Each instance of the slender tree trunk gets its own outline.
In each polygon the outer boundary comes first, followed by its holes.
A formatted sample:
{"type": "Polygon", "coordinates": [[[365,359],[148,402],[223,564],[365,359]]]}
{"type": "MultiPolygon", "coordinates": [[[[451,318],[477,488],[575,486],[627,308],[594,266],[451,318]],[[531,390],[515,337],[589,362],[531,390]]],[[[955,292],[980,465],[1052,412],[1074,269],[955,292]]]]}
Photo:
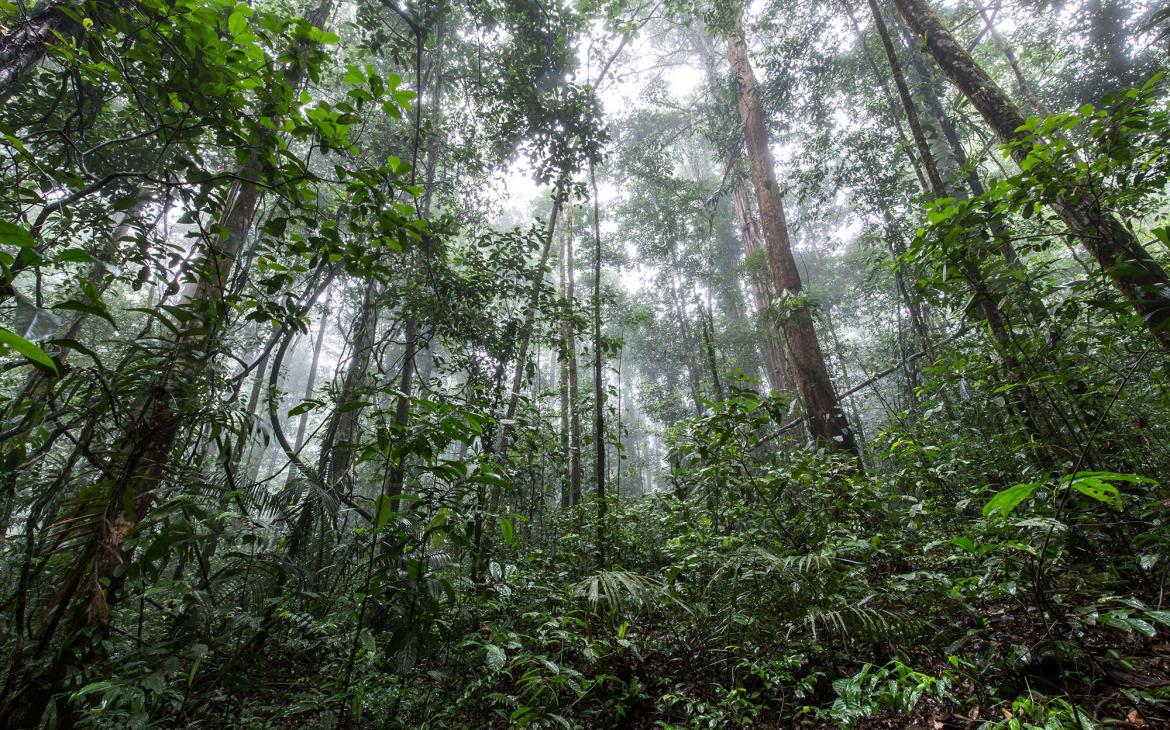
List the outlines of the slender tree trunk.
{"type": "Polygon", "coordinates": [[[761,368],[759,342],[744,343],[738,335],[750,327],[741,286],[741,274],[744,249],[740,241],[733,233],[730,218],[725,215],[727,208],[721,208],[715,232],[717,247],[715,253],[717,269],[711,285],[727,323],[727,329],[737,335],[731,346],[734,368],[743,376],[758,378],[761,368]]]}
{"type": "MultiPolygon", "coordinates": [[[[1052,209],[1093,256],[1121,294],[1129,303],[1161,347],[1170,352],[1170,279],[1163,268],[1154,260],[1123,223],[1102,208],[1098,200],[1083,186],[1072,186],[1057,194],[1051,204],[1052,209]]],[[[1026,132],[1020,130],[1027,120],[1007,95],[970,56],[924,0],[893,0],[899,12],[944,73],[967,98],[1005,144],[1011,144],[1011,155],[1022,164],[1032,147],[1026,132]]]]}
{"type": "Polygon", "coordinates": [[[993,19],[979,0],[974,0],[974,5],[984,23],[994,43],[1008,62],[1016,79],[1017,86],[1020,92],[1038,114],[1042,116],[1047,116],[1052,113],[1045,103],[1038,96],[1024,74],[1019,60],[1010,45],[994,25],[993,19]]]}
{"type": "Polygon", "coordinates": [[[317,472],[331,491],[341,489],[341,482],[347,477],[352,464],[354,451],[353,442],[357,434],[360,411],[349,404],[356,399],[367,380],[370,360],[374,345],[377,326],[377,303],[376,284],[372,283],[365,288],[360,314],[351,336],[353,353],[339,389],[337,406],[330,416],[322,443],[317,472]]]}
{"type": "MultiPolygon", "coordinates": [[[[736,28],[728,37],[728,59],[739,90],[739,106],[753,183],[755,188],[774,286],[778,297],[800,297],[802,285],[790,245],[787,228],[761,108],[741,29],[736,28]]],[[[827,370],[824,357],[813,325],[811,309],[805,304],[798,303],[785,311],[782,324],[789,355],[793,361],[795,378],[809,421],[811,433],[820,445],[831,449],[858,454],[855,438],[842,411],[827,370]]]]}
{"type": "MultiPolygon", "coordinates": [[[[957,252],[959,259],[957,263],[971,287],[983,318],[996,344],[1007,380],[1019,385],[1010,396],[1030,433],[1043,436],[1049,432],[1042,428],[1039,401],[1027,383],[1029,377],[1017,355],[1006,317],[981,270],[979,262],[982,250],[957,252]]],[[[932,192],[938,198],[947,197],[951,192],[942,177],[932,149],[926,138],[925,133],[882,14],[875,0],[867,0],[893,75],[899,90],[899,97],[932,192]]],[[[950,143],[957,160],[966,160],[957,136],[950,143]]],[[[1010,265],[1014,263],[1015,255],[1010,246],[1002,253],[1010,265]]],[[[976,174],[975,180],[976,190],[981,190],[976,174]]],[[[956,191],[956,195],[965,195],[964,191],[956,191]]],[[[970,170],[968,175],[974,175],[974,170],[970,170]]],[[[942,119],[939,124],[946,127],[942,119]]]]}
{"type": "MultiPolygon", "coordinates": [[[[327,306],[320,317],[320,324],[314,344],[313,352],[303,394],[303,400],[307,401],[312,399],[315,393],[318,367],[325,337],[328,327],[329,312],[327,306]]],[[[295,450],[299,451],[304,445],[307,430],[308,418],[308,412],[300,414],[294,445],[295,450]]]]}
{"type": "MultiPolygon", "coordinates": [[[[399,439],[406,439],[410,416],[410,400],[412,395],[415,372],[414,363],[417,340],[418,320],[410,317],[405,323],[405,341],[399,386],[400,393],[397,400],[394,424],[394,429],[399,439]]],[[[404,485],[407,456],[405,452],[395,457],[391,456],[393,463],[386,476],[383,492],[392,499],[391,510],[398,511],[397,499],[402,493],[404,485]]]]}
{"type": "Polygon", "coordinates": [[[591,161],[589,169],[593,203],[594,258],[593,329],[594,362],[593,366],[595,414],[594,422],[595,462],[595,478],[597,505],[596,544],[598,567],[603,569],[606,565],[605,522],[608,506],[606,495],[606,445],[604,415],[606,402],[606,394],[604,376],[605,350],[602,337],[601,296],[601,278],[602,246],[598,194],[594,167],[591,161]]]}
{"type": "Polygon", "coordinates": [[[560,500],[562,509],[566,509],[572,505],[572,492],[569,466],[573,459],[571,447],[570,422],[569,362],[571,342],[571,324],[568,313],[569,301],[567,293],[567,238],[562,230],[559,240],[558,273],[558,292],[566,312],[560,323],[561,346],[558,353],[560,409],[560,450],[562,458],[561,471],[561,487],[560,500]]]}
{"type": "Polygon", "coordinates": [[[681,293],[681,286],[678,280],[679,263],[672,247],[671,275],[671,290],[678,319],[688,377],[688,381],[693,402],[695,407],[696,415],[701,415],[703,411],[699,370],[694,360],[695,346],[681,293]]]}
{"type": "Polygon", "coordinates": [[[946,187],[941,176],[932,151],[924,133],[910,90],[899,62],[885,21],[876,0],[867,0],[873,22],[883,48],[911,133],[932,192],[939,198],[946,197],[946,187]]]}
{"type": "MultiPolygon", "coordinates": [[[[424,219],[430,219],[437,167],[439,146],[439,120],[442,109],[443,53],[446,3],[439,8],[436,24],[433,63],[434,80],[431,118],[432,126],[426,144],[424,191],[419,212],[424,219]]],[[[406,318],[403,361],[400,375],[399,390],[395,411],[394,429],[398,439],[406,439],[411,417],[411,404],[418,365],[415,358],[420,355],[419,338],[419,319],[412,314],[406,318]]],[[[403,491],[408,455],[401,453],[387,471],[383,487],[383,493],[392,498],[391,509],[397,511],[397,498],[403,491]]],[[[429,378],[432,359],[430,351],[430,342],[426,341],[420,349],[425,350],[426,371],[424,377],[429,378]]],[[[421,106],[416,106],[416,114],[421,114],[421,106]]]]}
{"type": "Polygon", "coordinates": [[[254,370],[253,381],[245,411],[247,422],[231,455],[229,468],[232,474],[238,474],[241,463],[245,463],[245,455],[251,451],[251,443],[254,423],[256,418],[260,396],[263,389],[270,353],[266,350],[262,355],[254,370]]]}
{"type": "Polygon", "coordinates": [[[726,398],[719,372],[718,360],[714,340],[714,325],[711,310],[701,308],[701,325],[705,352],[713,383],[716,401],[721,402],[726,398]]]}
{"type": "Polygon", "coordinates": [[[577,339],[572,314],[572,308],[575,302],[575,267],[572,189],[567,192],[566,206],[563,224],[565,247],[565,287],[566,305],[570,310],[562,322],[562,326],[568,379],[567,386],[569,417],[569,452],[568,456],[570,500],[572,506],[580,504],[582,500],[583,469],[582,464],[582,431],[579,395],[579,375],[577,351],[577,339]]]}
{"type": "MultiPolygon", "coordinates": [[[[568,183],[567,179],[561,179],[554,190],[554,200],[540,260],[533,274],[532,292],[521,329],[520,340],[509,399],[502,423],[493,450],[497,459],[504,459],[510,443],[511,433],[511,423],[515,416],[518,407],[525,372],[527,365],[529,350],[536,312],[539,306],[541,288],[550,253],[557,222],[564,200],[564,192],[568,183]]],[[[498,508],[502,495],[502,491],[499,485],[493,485],[488,502],[489,510],[494,514],[498,508]]]]}

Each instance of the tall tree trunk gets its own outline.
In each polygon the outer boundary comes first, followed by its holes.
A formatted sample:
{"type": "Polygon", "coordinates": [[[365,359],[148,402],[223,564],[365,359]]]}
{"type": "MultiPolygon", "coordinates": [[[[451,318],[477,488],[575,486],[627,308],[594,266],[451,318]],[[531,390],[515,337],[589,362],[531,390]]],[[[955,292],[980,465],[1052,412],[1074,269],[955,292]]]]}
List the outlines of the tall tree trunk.
{"type": "MultiPolygon", "coordinates": [[[[1043,421],[1038,399],[1027,382],[1029,378],[1016,352],[1007,319],[980,268],[982,250],[957,252],[957,264],[967,280],[997,348],[1006,378],[1017,385],[1010,396],[1021,419],[1030,433],[1042,436],[1050,432],[1042,427],[1043,421]]],[[[899,91],[899,97],[932,192],[938,198],[947,197],[952,192],[944,181],[933,151],[927,139],[881,11],[875,0],[867,0],[893,76],[899,91]]],[[[966,160],[957,136],[950,143],[957,160],[966,160]]],[[[1002,252],[1009,264],[1015,264],[1015,252],[1009,247],[1002,252]]],[[[972,169],[968,175],[975,175],[975,185],[979,187],[978,178],[972,169]]],[[[955,190],[956,196],[965,196],[965,191],[955,190]]],[[[940,125],[945,127],[945,120],[939,119],[940,125]]]]}
{"type": "MultiPolygon", "coordinates": [[[[303,400],[307,401],[312,399],[315,393],[318,367],[325,337],[328,327],[329,312],[327,305],[320,318],[320,323],[315,342],[303,393],[303,400]]],[[[300,415],[294,443],[294,449],[298,451],[304,446],[308,421],[308,411],[300,415]]]]}
{"type": "MultiPolygon", "coordinates": [[[[511,432],[511,424],[518,408],[524,376],[527,365],[536,312],[539,306],[541,290],[555,232],[568,185],[568,178],[560,178],[554,191],[554,199],[540,260],[533,274],[532,291],[521,328],[520,339],[509,397],[503,420],[493,448],[497,459],[503,460],[510,444],[511,432]]],[[[502,488],[498,484],[493,486],[489,496],[488,505],[492,514],[496,513],[502,496],[502,488]]]]}
{"type": "MultiPolygon", "coordinates": [[[[733,231],[731,218],[726,215],[728,208],[721,208],[715,230],[716,242],[716,272],[711,285],[717,298],[719,306],[728,324],[727,328],[737,335],[750,327],[743,295],[741,275],[744,247],[733,231]]],[[[734,367],[743,376],[758,378],[761,369],[759,341],[744,343],[740,337],[735,337],[731,347],[734,367]]]]}
{"type": "MultiPolygon", "coordinates": [[[[773,391],[790,394],[796,392],[790,376],[784,342],[774,322],[771,303],[773,287],[768,269],[764,269],[752,273],[751,282],[756,302],[757,330],[766,356],[768,381],[773,391]]],[[[740,229],[746,255],[751,256],[763,251],[762,234],[751,206],[748,188],[742,183],[736,185],[733,191],[734,210],[740,229]]]]}
{"type": "Polygon", "coordinates": [[[365,288],[359,318],[351,334],[352,355],[341,384],[338,395],[338,404],[330,416],[322,443],[319,457],[318,472],[330,491],[341,489],[341,483],[347,476],[352,465],[354,452],[353,443],[357,435],[360,411],[350,405],[357,398],[368,378],[369,365],[374,346],[377,324],[377,296],[375,283],[371,283],[365,288]]]}
{"type": "Polygon", "coordinates": [[[593,365],[595,418],[594,423],[595,460],[594,464],[597,505],[596,544],[598,567],[603,569],[606,564],[605,521],[608,508],[606,497],[606,446],[604,416],[606,397],[604,374],[604,344],[602,339],[601,288],[602,241],[600,232],[598,191],[593,163],[591,161],[589,173],[592,192],[594,249],[593,333],[594,361],[593,365]]]}
{"type": "MultiPolygon", "coordinates": [[[[1130,304],[1160,346],[1170,353],[1170,279],[1163,268],[1154,260],[1123,223],[1102,208],[1098,200],[1082,185],[1060,192],[1050,206],[1093,256],[1121,294],[1130,304]]],[[[1009,97],[971,57],[924,0],[894,0],[899,12],[944,73],[968,99],[1003,142],[1011,145],[1011,155],[1021,164],[1032,149],[1027,133],[1020,130],[1027,120],[1009,97]]]]}
{"type": "Polygon", "coordinates": [[[560,419],[560,441],[562,460],[560,503],[562,508],[568,508],[573,504],[570,471],[570,465],[573,459],[571,446],[570,427],[570,407],[569,364],[571,336],[571,324],[568,311],[569,303],[567,292],[567,238],[562,230],[559,240],[558,271],[558,292],[562,305],[567,310],[560,323],[561,344],[558,355],[559,373],[560,419]]]}
{"type": "MultiPolygon", "coordinates": [[[[412,317],[405,321],[405,340],[396,408],[394,422],[394,429],[397,439],[405,439],[409,427],[410,409],[415,373],[414,361],[418,335],[418,320],[412,317]]],[[[398,506],[397,499],[402,493],[404,485],[407,455],[404,451],[396,457],[391,454],[392,464],[387,473],[382,492],[391,498],[391,511],[397,511],[398,506]]]]}
{"type": "MultiPolygon", "coordinates": [[[[445,11],[445,2],[438,10],[432,66],[434,77],[430,133],[427,139],[424,167],[424,190],[419,211],[423,219],[430,218],[437,168],[439,145],[439,119],[441,114],[444,49],[445,11]]],[[[400,374],[399,391],[395,409],[394,430],[398,439],[405,439],[410,425],[411,405],[416,377],[420,369],[415,359],[420,355],[419,324],[418,316],[412,313],[406,318],[403,361],[400,374]]],[[[387,472],[382,491],[393,499],[399,496],[403,490],[408,456],[402,452],[393,462],[387,472]]],[[[421,359],[426,362],[426,370],[422,377],[429,378],[432,361],[429,339],[420,347],[427,352],[421,359]]],[[[397,499],[391,505],[392,511],[397,511],[397,499]]],[[[416,114],[422,114],[421,106],[416,104],[416,114]]]]}
{"type": "Polygon", "coordinates": [[[713,316],[709,308],[700,307],[701,325],[705,352],[712,379],[716,401],[721,402],[726,398],[719,372],[718,357],[715,349],[713,316]]]}
{"type": "Polygon", "coordinates": [[[679,328],[683,347],[690,391],[697,415],[701,415],[703,410],[699,369],[694,360],[695,350],[695,344],[691,334],[689,321],[684,304],[681,291],[681,285],[678,279],[679,264],[676,253],[672,246],[671,251],[672,256],[670,273],[671,281],[671,292],[677,315],[679,328]]]}
{"type": "MultiPolygon", "coordinates": [[[[744,304],[739,286],[739,266],[743,257],[761,249],[758,223],[752,211],[745,185],[740,182],[732,190],[732,210],[740,235],[741,246],[737,246],[733,235],[724,235],[723,230],[717,230],[721,283],[716,288],[723,308],[733,322],[741,322],[745,319],[744,304]]],[[[766,322],[770,304],[770,287],[765,276],[752,276],[750,284],[755,298],[756,326],[759,348],[748,352],[736,351],[736,365],[743,373],[758,377],[758,365],[755,357],[762,352],[768,384],[772,391],[792,392],[783,345],[776,335],[775,328],[766,322]]],[[[704,66],[707,83],[714,90],[718,84],[717,55],[712,37],[697,23],[690,28],[691,42],[704,66]]],[[[737,163],[737,174],[741,166],[737,163]]]]}
{"type": "Polygon", "coordinates": [[[575,301],[575,267],[572,189],[567,192],[566,213],[563,226],[565,239],[565,286],[566,306],[570,308],[569,314],[562,322],[568,379],[569,431],[569,476],[571,504],[575,506],[581,503],[583,475],[582,460],[582,429],[580,413],[579,374],[577,351],[577,339],[571,311],[575,301]]]}
{"type": "Polygon", "coordinates": [[[911,93],[895,51],[893,43],[881,11],[876,0],[867,0],[873,22],[883,48],[909,127],[931,190],[937,198],[946,197],[946,187],[941,176],[932,151],[924,133],[911,93]]]}
{"type": "MultiPolygon", "coordinates": [[[[739,104],[752,179],[755,188],[774,286],[778,297],[800,297],[802,285],[791,248],[766,129],[757,93],[755,77],[749,62],[741,28],[735,28],[728,37],[728,59],[739,90],[739,104]]],[[[828,373],[824,358],[813,324],[811,309],[806,304],[798,303],[784,312],[782,324],[789,355],[793,360],[795,378],[808,418],[812,435],[823,447],[858,454],[856,441],[841,408],[828,373]]]]}
{"type": "MultiPolygon", "coordinates": [[[[942,79],[927,69],[920,54],[912,51],[909,55],[911,65],[918,77],[920,94],[929,117],[933,119],[946,143],[940,158],[950,161],[950,166],[938,165],[943,176],[948,182],[947,193],[961,200],[967,200],[969,191],[974,196],[982,195],[985,191],[976,166],[968,164],[968,158],[954,121],[944,108],[940,100],[943,94],[942,79]],[[967,190],[958,182],[959,174],[966,174],[967,190]]],[[[999,252],[1009,266],[1022,272],[1023,266],[1006,231],[999,223],[993,221],[990,226],[991,232],[998,243],[999,252]]],[[[1020,288],[1036,321],[1044,321],[1043,305],[1032,294],[1025,278],[1021,277],[1020,288]]],[[[898,24],[906,35],[908,45],[913,46],[913,39],[904,24],[898,24]]]]}
{"type": "Polygon", "coordinates": [[[239,468],[242,463],[248,466],[245,456],[251,451],[253,428],[258,410],[259,399],[263,389],[270,353],[266,347],[254,369],[254,378],[245,409],[247,422],[230,456],[230,472],[234,475],[239,473],[239,468]]]}

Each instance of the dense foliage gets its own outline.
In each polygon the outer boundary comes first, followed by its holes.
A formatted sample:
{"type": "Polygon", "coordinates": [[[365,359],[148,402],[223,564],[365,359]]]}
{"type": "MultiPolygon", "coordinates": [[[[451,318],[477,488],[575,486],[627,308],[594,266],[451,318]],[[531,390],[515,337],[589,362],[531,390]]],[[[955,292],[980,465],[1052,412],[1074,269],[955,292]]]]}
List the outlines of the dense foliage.
{"type": "Polygon", "coordinates": [[[1170,82],[1163,78],[1170,14],[1152,3],[1091,0],[691,3],[393,0],[49,0],[0,3],[0,727],[660,727],[1152,728],[1170,726],[1170,200],[1170,82]]]}

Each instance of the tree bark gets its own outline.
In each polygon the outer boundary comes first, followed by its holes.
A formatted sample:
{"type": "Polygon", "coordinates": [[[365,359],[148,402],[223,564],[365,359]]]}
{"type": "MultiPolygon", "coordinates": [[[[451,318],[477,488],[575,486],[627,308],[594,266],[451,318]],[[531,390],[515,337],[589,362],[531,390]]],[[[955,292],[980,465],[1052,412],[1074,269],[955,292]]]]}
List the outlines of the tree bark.
{"type": "Polygon", "coordinates": [[[594,423],[595,461],[595,478],[597,505],[596,544],[598,567],[602,570],[606,564],[605,521],[608,508],[606,497],[606,448],[604,414],[606,399],[604,376],[604,344],[602,340],[601,295],[601,277],[602,243],[600,231],[598,191],[594,167],[592,161],[589,167],[593,207],[594,256],[593,331],[594,361],[593,365],[595,418],[594,423]]]}
{"type": "MultiPolygon", "coordinates": [[[[327,306],[321,316],[319,329],[315,340],[313,352],[303,394],[303,400],[311,400],[315,392],[317,372],[326,332],[328,328],[329,313],[327,306]]],[[[307,429],[308,413],[304,412],[300,416],[294,444],[294,449],[299,451],[304,444],[307,429]]]]}
{"type": "Polygon", "coordinates": [[[1019,60],[1010,45],[994,25],[993,19],[979,0],[974,0],[974,5],[985,25],[994,43],[1008,62],[1016,79],[1017,86],[1020,92],[1028,101],[1036,112],[1042,116],[1047,116],[1052,113],[1045,103],[1038,96],[1024,74],[1019,60]]]}
{"type": "Polygon", "coordinates": [[[695,346],[681,292],[681,285],[678,279],[679,265],[676,252],[672,246],[671,251],[672,256],[670,273],[671,281],[671,292],[677,314],[680,334],[683,347],[689,385],[696,415],[701,415],[703,410],[699,369],[694,360],[695,346]]]}
{"type": "Polygon", "coordinates": [[[569,416],[569,451],[568,455],[570,504],[576,506],[582,501],[583,470],[582,465],[582,432],[579,396],[579,376],[576,334],[572,314],[575,298],[575,258],[573,242],[573,208],[571,188],[567,193],[563,226],[565,254],[565,292],[567,313],[562,322],[563,343],[568,375],[567,389],[569,416]]]}
{"type": "MultiPolygon", "coordinates": [[[[757,328],[768,365],[767,374],[770,387],[775,392],[791,394],[796,391],[789,373],[788,362],[784,343],[772,319],[771,294],[773,287],[769,273],[766,268],[752,273],[751,282],[756,304],[757,328]]],[[[748,189],[742,182],[733,189],[733,200],[736,218],[739,225],[746,255],[751,256],[763,251],[762,234],[751,207],[748,189]]]]}
{"type": "MultiPolygon", "coordinates": [[[[728,37],[728,59],[739,90],[739,106],[753,184],[755,189],[775,292],[777,297],[799,297],[803,287],[791,248],[767,133],[757,92],[755,77],[750,65],[741,29],[737,28],[728,37]]],[[[819,444],[830,449],[858,454],[856,441],[838,401],[813,324],[812,313],[808,305],[799,302],[784,312],[782,324],[789,355],[793,362],[795,378],[809,421],[811,433],[819,444]]]]}
{"type": "Polygon", "coordinates": [[[358,320],[351,335],[353,353],[340,387],[337,406],[333,410],[326,428],[319,457],[318,472],[330,490],[336,490],[347,476],[353,460],[353,442],[356,437],[360,410],[346,406],[356,398],[368,378],[369,362],[374,346],[377,321],[376,284],[370,283],[365,290],[358,320]]]}
{"type": "Polygon", "coordinates": [[[571,325],[567,311],[569,304],[567,293],[567,239],[563,232],[559,237],[558,270],[558,293],[566,312],[560,323],[561,348],[558,355],[559,375],[558,385],[560,400],[560,450],[562,458],[560,503],[562,508],[566,509],[572,505],[572,493],[569,468],[572,458],[570,429],[569,349],[571,340],[570,329],[571,325]]]}
{"type": "Polygon", "coordinates": [[[899,62],[886,24],[876,0],[867,0],[873,22],[883,48],[911,133],[932,192],[939,198],[946,197],[946,188],[924,132],[909,88],[899,62]]]}
{"type": "Polygon", "coordinates": [[[15,92],[26,73],[44,60],[49,45],[57,40],[58,34],[68,39],[77,34],[80,29],[75,21],[56,4],[41,1],[24,21],[7,31],[0,40],[0,101],[6,101],[15,92]]]}

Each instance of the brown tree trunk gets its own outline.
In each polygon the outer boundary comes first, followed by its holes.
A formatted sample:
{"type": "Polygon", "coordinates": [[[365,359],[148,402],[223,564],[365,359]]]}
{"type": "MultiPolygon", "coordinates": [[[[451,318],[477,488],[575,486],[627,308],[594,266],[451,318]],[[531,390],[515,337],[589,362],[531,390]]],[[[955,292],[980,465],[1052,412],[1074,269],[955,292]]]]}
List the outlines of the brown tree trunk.
{"type": "MultiPolygon", "coordinates": [[[[770,387],[775,392],[790,394],[796,392],[789,373],[784,343],[772,318],[771,293],[774,289],[768,271],[764,269],[753,273],[751,282],[756,304],[757,327],[767,362],[767,374],[770,387]]],[[[762,235],[751,207],[748,188],[739,183],[733,190],[733,200],[736,218],[739,225],[746,255],[752,256],[763,250],[762,235]]]]}
{"type": "Polygon", "coordinates": [[[909,127],[931,190],[937,198],[946,197],[946,188],[925,135],[909,88],[897,57],[888,29],[876,0],[867,0],[873,22],[883,48],[909,127]]]}
{"type": "Polygon", "coordinates": [[[263,386],[270,353],[266,350],[256,364],[253,381],[246,407],[247,421],[230,456],[230,472],[234,475],[238,474],[241,463],[245,463],[245,455],[251,451],[250,444],[260,396],[263,390],[263,386]]]}
{"type": "MultiPolygon", "coordinates": [[[[1160,346],[1170,352],[1170,279],[1163,268],[1153,259],[1121,221],[1103,209],[1095,197],[1082,186],[1074,186],[1057,195],[1050,205],[1072,233],[1077,236],[1142,320],[1160,346]]],[[[1019,130],[1027,121],[1009,97],[969,55],[924,0],[894,0],[899,12],[944,73],[968,99],[1005,144],[1012,144],[1011,153],[1018,162],[1023,162],[1032,147],[1025,132],[1019,130]]]]}
{"type": "MultiPolygon", "coordinates": [[[[728,37],[728,59],[739,90],[739,105],[752,179],[755,188],[774,286],[778,297],[800,297],[802,285],[791,247],[762,112],[741,29],[736,28],[728,37]]],[[[782,324],[789,355],[792,359],[795,378],[809,421],[810,431],[819,444],[830,449],[858,454],[855,438],[842,411],[831,381],[813,324],[811,309],[805,304],[798,302],[784,312],[782,324]]]]}
{"type": "MultiPolygon", "coordinates": [[[[311,400],[315,392],[317,372],[326,332],[328,328],[329,313],[327,306],[321,315],[319,329],[315,340],[313,352],[303,394],[303,400],[311,400]]],[[[307,429],[308,415],[307,412],[300,415],[294,443],[295,450],[299,451],[304,444],[307,429]]]]}
{"type": "Polygon", "coordinates": [[[708,367],[711,373],[716,402],[721,402],[726,398],[719,372],[718,359],[714,339],[714,325],[711,310],[700,307],[701,327],[708,367]]]}
{"type": "MultiPolygon", "coordinates": [[[[405,336],[403,360],[399,385],[399,394],[396,403],[394,425],[398,439],[406,438],[411,416],[411,401],[417,374],[429,379],[432,359],[429,340],[423,343],[420,349],[426,351],[425,356],[420,350],[418,317],[412,314],[405,322],[405,336]],[[425,366],[425,371],[421,372],[415,358],[420,359],[425,366]]],[[[425,220],[430,218],[439,148],[439,117],[441,113],[443,70],[443,45],[445,25],[445,4],[439,9],[436,21],[435,46],[432,64],[434,79],[431,107],[432,126],[427,139],[423,188],[424,192],[421,200],[420,213],[425,220]]],[[[387,471],[382,491],[393,499],[403,492],[408,455],[404,453],[399,455],[387,471]]],[[[391,505],[392,511],[397,511],[398,506],[396,498],[391,505]]],[[[416,114],[422,114],[421,105],[415,105],[416,114]]]]}
{"type": "MultiPolygon", "coordinates": [[[[1028,383],[1029,377],[1017,355],[1006,317],[988,284],[978,262],[983,250],[957,252],[957,263],[971,287],[982,316],[996,344],[1006,378],[1017,385],[1009,397],[1029,432],[1041,436],[1050,432],[1042,426],[1041,410],[1038,399],[1028,383]]],[[[882,14],[875,0],[868,0],[871,14],[882,43],[891,71],[899,90],[899,97],[932,192],[938,198],[946,197],[953,192],[957,197],[966,197],[966,192],[960,189],[952,191],[944,182],[933,152],[926,137],[882,14]]],[[[928,102],[940,108],[934,110],[958,164],[962,165],[966,155],[953,129],[947,134],[947,123],[937,99],[928,98],[928,102]]],[[[1009,265],[1016,265],[1015,251],[1008,245],[1001,252],[1009,265]]],[[[975,171],[971,169],[968,174],[976,195],[982,189],[975,171]]]]}

